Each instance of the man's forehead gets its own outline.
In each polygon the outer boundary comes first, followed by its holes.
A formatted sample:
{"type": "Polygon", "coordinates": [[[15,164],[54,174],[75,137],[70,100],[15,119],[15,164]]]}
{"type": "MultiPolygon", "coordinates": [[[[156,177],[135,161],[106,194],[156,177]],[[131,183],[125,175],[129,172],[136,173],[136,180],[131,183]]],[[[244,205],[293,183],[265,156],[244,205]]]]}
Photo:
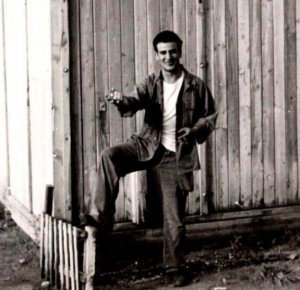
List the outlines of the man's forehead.
{"type": "Polygon", "coordinates": [[[178,50],[177,43],[175,42],[159,42],[157,45],[158,52],[159,51],[161,51],[174,49],[178,50]]]}

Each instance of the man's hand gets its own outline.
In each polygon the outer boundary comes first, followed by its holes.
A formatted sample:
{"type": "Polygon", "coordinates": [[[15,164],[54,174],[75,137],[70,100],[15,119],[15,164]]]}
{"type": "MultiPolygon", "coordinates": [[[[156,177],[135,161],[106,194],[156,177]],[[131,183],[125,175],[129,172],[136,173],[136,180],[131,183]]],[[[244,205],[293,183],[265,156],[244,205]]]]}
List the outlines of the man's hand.
{"type": "Polygon", "coordinates": [[[192,129],[187,127],[184,127],[180,129],[177,134],[178,138],[178,140],[184,144],[186,144],[191,141],[194,137],[194,133],[192,129]]]}
{"type": "Polygon", "coordinates": [[[119,105],[122,101],[122,96],[123,96],[121,91],[118,91],[113,88],[110,91],[109,95],[107,97],[107,101],[114,103],[112,104],[119,105]]]}

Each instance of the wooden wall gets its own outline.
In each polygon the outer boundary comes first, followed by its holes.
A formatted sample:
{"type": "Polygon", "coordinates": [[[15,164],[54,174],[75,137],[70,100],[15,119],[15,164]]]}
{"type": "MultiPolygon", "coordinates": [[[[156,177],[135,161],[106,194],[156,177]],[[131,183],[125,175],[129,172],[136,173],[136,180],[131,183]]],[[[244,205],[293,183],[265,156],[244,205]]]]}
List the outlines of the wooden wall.
{"type": "Polygon", "coordinates": [[[51,74],[51,47],[50,24],[50,1],[30,0],[0,0],[0,7],[0,120],[0,153],[1,157],[0,180],[0,199],[12,212],[13,217],[31,236],[35,235],[35,217],[44,210],[45,190],[47,184],[53,184],[52,143],[52,97],[51,74]]]}
{"type": "MultiPolygon", "coordinates": [[[[205,145],[199,147],[203,170],[195,173],[196,186],[194,192],[190,193],[187,208],[187,214],[196,215],[213,212],[261,208],[299,204],[300,177],[299,158],[300,138],[299,117],[300,113],[299,78],[299,34],[299,1],[293,0],[233,0],[229,1],[219,0],[129,0],[123,1],[117,0],[105,1],[88,0],[73,2],[71,20],[73,29],[71,46],[72,56],[74,99],[72,111],[77,130],[74,130],[74,147],[79,156],[75,171],[79,209],[84,212],[83,197],[88,205],[97,171],[97,159],[102,149],[125,141],[130,135],[141,127],[143,112],[130,119],[122,119],[115,108],[105,102],[105,97],[111,87],[128,91],[146,75],[157,69],[151,41],[159,30],[170,29],[178,33],[184,42],[182,63],[192,72],[207,81],[219,107],[219,115],[217,129],[205,145]]],[[[147,207],[147,195],[152,194],[147,188],[146,173],[130,174],[121,181],[116,216],[118,221],[132,220],[136,222],[143,220],[147,207]]]]}

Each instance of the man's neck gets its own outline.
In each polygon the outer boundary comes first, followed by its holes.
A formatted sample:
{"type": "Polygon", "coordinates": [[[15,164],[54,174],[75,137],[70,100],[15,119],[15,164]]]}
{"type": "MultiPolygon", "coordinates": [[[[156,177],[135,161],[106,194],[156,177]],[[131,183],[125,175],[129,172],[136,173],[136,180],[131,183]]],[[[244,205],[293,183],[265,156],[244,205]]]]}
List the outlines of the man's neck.
{"type": "Polygon", "coordinates": [[[168,71],[162,70],[162,73],[164,81],[168,83],[175,83],[180,77],[182,73],[182,69],[181,67],[177,67],[176,70],[172,71],[168,71]]]}

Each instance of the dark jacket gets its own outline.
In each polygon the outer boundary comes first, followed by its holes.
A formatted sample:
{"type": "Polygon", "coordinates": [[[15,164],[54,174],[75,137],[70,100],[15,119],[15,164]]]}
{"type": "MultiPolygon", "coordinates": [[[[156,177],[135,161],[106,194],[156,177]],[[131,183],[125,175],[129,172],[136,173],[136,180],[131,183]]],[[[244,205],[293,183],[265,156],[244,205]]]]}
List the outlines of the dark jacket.
{"type": "MultiPolygon", "coordinates": [[[[196,144],[195,140],[200,144],[204,142],[212,131],[214,130],[217,116],[217,112],[215,103],[209,90],[200,78],[191,74],[183,68],[185,74],[183,83],[178,98],[176,108],[177,119],[176,120],[176,131],[184,127],[193,128],[196,133],[195,138],[186,144],[180,142],[176,142],[176,152],[179,174],[183,174],[200,168],[196,144]]],[[[163,85],[162,74],[161,73],[149,75],[142,83],[137,85],[134,97],[123,97],[122,105],[119,106],[119,111],[123,117],[129,117],[135,114],[139,110],[145,109],[144,124],[140,133],[132,137],[137,146],[140,161],[145,161],[150,160],[153,156],[160,143],[161,139],[163,108],[163,85]]]]}

